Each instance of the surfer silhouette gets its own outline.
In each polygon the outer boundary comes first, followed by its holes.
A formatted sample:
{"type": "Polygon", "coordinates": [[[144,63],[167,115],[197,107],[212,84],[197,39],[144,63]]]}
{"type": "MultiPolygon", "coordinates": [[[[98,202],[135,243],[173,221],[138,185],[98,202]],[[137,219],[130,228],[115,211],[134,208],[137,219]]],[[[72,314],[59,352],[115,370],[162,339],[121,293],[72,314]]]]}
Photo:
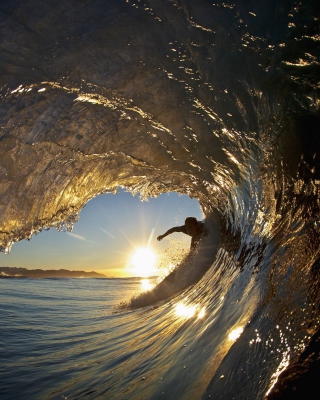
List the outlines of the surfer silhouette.
{"type": "Polygon", "coordinates": [[[165,237],[175,232],[181,232],[190,236],[191,236],[191,250],[195,250],[202,236],[207,234],[207,231],[203,222],[197,220],[196,218],[192,217],[187,217],[185,220],[185,224],[181,226],[173,227],[167,231],[163,234],[158,236],[156,240],[160,241],[165,237]]]}

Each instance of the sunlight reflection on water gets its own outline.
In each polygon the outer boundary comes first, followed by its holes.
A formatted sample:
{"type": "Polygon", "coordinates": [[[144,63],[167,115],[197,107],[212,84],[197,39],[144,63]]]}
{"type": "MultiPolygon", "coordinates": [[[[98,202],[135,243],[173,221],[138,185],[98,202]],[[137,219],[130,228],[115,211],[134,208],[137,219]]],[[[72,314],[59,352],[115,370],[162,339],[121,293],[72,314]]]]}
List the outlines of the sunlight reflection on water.
{"type": "Polygon", "coordinates": [[[187,305],[182,302],[179,302],[175,307],[175,313],[177,316],[189,319],[196,315],[197,312],[198,314],[197,318],[203,318],[205,314],[205,307],[202,307],[198,312],[199,306],[200,305],[187,305]]]}
{"type": "Polygon", "coordinates": [[[242,333],[244,328],[242,327],[244,326],[239,326],[234,329],[229,333],[228,338],[231,341],[235,341],[239,338],[242,333]]]}
{"type": "Polygon", "coordinates": [[[141,287],[143,291],[150,291],[155,285],[150,282],[149,279],[142,279],[141,282],[141,287]]]}

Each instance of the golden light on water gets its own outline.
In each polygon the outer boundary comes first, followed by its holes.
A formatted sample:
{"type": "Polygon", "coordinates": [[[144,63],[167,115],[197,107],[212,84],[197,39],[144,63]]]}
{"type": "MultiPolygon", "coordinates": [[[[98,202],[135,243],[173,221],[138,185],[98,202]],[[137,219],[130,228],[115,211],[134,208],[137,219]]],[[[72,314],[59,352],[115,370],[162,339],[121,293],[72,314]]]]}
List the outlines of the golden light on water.
{"type": "Polygon", "coordinates": [[[142,279],[141,282],[141,286],[143,291],[147,291],[151,290],[154,286],[154,285],[150,283],[149,279],[142,279]]]}
{"type": "Polygon", "coordinates": [[[275,373],[272,375],[271,380],[270,387],[267,392],[266,395],[268,395],[271,391],[276,383],[280,374],[289,366],[290,356],[289,350],[283,354],[283,357],[275,373]]]}
{"type": "Polygon", "coordinates": [[[202,308],[198,314],[198,318],[200,319],[204,317],[205,313],[205,307],[202,307],[202,308]]]}
{"type": "Polygon", "coordinates": [[[196,310],[196,306],[194,306],[186,305],[182,303],[178,303],[175,308],[175,312],[177,316],[188,318],[190,318],[194,316],[196,310]]]}
{"type": "Polygon", "coordinates": [[[132,274],[136,276],[143,277],[148,277],[152,275],[157,275],[158,272],[156,266],[157,257],[155,253],[150,246],[144,247],[139,247],[135,249],[135,251],[131,257],[129,263],[129,269],[132,274]]]}
{"type": "Polygon", "coordinates": [[[175,307],[175,314],[180,317],[186,318],[188,319],[194,317],[198,312],[198,318],[203,318],[205,314],[205,307],[203,307],[198,311],[199,306],[197,305],[187,305],[182,302],[179,302],[175,307]]]}
{"type": "Polygon", "coordinates": [[[240,326],[234,329],[229,333],[228,338],[231,341],[235,341],[239,338],[242,333],[244,328],[242,327],[244,326],[240,326]]]}

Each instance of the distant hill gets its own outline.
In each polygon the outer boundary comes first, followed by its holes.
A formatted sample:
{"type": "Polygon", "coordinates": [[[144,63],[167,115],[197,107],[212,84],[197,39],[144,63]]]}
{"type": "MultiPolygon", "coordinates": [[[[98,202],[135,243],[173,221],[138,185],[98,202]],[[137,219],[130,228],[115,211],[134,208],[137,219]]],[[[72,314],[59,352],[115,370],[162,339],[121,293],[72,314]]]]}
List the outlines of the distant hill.
{"type": "Polygon", "coordinates": [[[103,278],[107,277],[103,274],[98,273],[93,271],[89,272],[81,271],[73,271],[64,269],[56,270],[45,270],[39,269],[29,270],[25,268],[9,267],[0,267],[0,278],[19,278],[23,277],[30,278],[81,278],[79,277],[86,278],[103,278]]]}

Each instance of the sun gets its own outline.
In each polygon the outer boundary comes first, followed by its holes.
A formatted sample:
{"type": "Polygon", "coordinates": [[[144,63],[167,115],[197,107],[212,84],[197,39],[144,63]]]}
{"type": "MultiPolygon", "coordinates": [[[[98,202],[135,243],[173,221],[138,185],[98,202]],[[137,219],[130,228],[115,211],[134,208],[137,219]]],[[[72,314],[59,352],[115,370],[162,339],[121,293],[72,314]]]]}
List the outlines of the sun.
{"type": "Polygon", "coordinates": [[[155,253],[151,247],[138,247],[130,258],[129,266],[130,271],[136,276],[143,277],[147,277],[153,275],[157,275],[157,270],[156,265],[157,257],[155,253]]]}

